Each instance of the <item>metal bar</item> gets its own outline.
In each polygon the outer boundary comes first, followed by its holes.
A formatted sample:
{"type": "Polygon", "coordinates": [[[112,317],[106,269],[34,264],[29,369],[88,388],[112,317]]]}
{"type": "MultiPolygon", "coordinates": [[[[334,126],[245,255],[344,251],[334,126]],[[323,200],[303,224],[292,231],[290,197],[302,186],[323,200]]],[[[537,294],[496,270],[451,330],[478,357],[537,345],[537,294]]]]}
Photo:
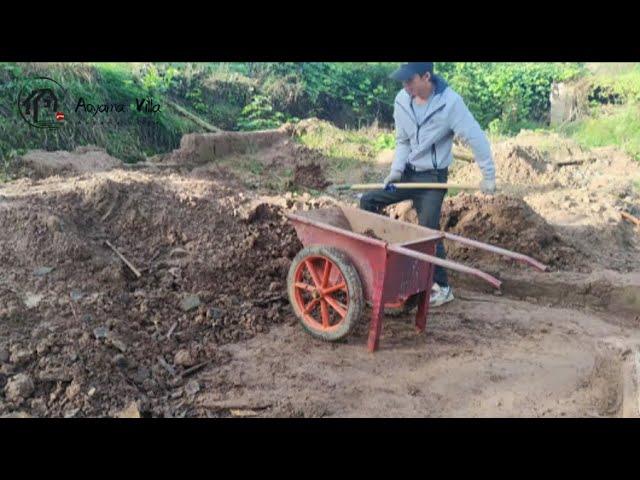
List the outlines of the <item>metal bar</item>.
{"type": "MultiPolygon", "coordinates": [[[[397,189],[448,189],[471,190],[480,190],[479,186],[467,184],[427,183],[422,183],[416,182],[414,183],[393,183],[392,185],[397,189]]],[[[338,190],[373,190],[384,189],[384,184],[373,183],[369,184],[362,184],[342,185],[334,187],[338,190]]]]}
{"type": "Polygon", "coordinates": [[[446,239],[454,241],[471,246],[476,248],[505,256],[530,265],[541,271],[548,271],[549,267],[528,256],[484,243],[445,232],[443,232],[445,240],[446,239]]]}
{"type": "Polygon", "coordinates": [[[392,251],[400,254],[409,256],[419,260],[425,261],[445,268],[473,275],[483,279],[489,283],[497,289],[500,289],[501,281],[490,275],[477,269],[460,264],[456,262],[441,259],[437,257],[421,253],[407,248],[394,245],[389,245],[387,250],[392,251]]]}

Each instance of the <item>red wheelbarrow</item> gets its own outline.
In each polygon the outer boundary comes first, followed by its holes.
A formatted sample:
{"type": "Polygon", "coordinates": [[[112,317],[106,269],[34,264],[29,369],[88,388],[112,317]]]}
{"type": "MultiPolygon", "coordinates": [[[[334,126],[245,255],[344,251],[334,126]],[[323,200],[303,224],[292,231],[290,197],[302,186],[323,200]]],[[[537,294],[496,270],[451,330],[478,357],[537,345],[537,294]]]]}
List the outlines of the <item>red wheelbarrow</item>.
{"type": "Polygon", "coordinates": [[[413,295],[418,294],[418,308],[415,319],[416,330],[421,333],[425,330],[435,265],[476,276],[499,289],[501,282],[489,274],[456,262],[441,259],[435,256],[435,248],[438,241],[446,239],[502,255],[527,264],[542,271],[547,271],[548,267],[528,256],[466,238],[393,219],[359,209],[340,206],[287,215],[304,247],[293,260],[288,275],[288,293],[293,310],[305,329],[314,337],[328,341],[336,341],[348,335],[361,316],[366,302],[373,304],[368,341],[368,351],[375,351],[378,347],[385,305],[403,302],[413,295]]]}

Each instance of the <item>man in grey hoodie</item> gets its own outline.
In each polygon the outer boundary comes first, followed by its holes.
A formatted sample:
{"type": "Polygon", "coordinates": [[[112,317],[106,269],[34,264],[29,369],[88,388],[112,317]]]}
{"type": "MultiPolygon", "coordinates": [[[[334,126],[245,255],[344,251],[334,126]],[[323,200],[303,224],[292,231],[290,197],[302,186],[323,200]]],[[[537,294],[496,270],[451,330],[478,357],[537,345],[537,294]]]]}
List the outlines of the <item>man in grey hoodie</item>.
{"type": "MultiPolygon", "coordinates": [[[[386,206],[411,198],[418,215],[420,225],[439,230],[442,203],[446,193],[444,189],[415,190],[411,189],[394,190],[390,186],[396,182],[433,182],[446,183],[448,179],[448,169],[453,159],[452,149],[454,135],[458,136],[470,146],[483,175],[480,187],[485,194],[492,194],[495,190],[495,168],[488,139],[468,109],[460,95],[453,91],[441,77],[433,74],[433,62],[404,63],[390,78],[403,82],[404,87],[396,96],[394,110],[397,146],[390,173],[384,180],[385,189],[366,193],[361,198],[360,205],[363,209],[378,213],[386,206]]],[[[431,294],[430,306],[439,306],[454,299],[445,268],[436,266],[434,273],[434,288],[431,294]]],[[[439,241],[436,250],[437,257],[446,258],[444,247],[439,241]]],[[[408,302],[408,307],[415,307],[415,297],[408,302]]]]}

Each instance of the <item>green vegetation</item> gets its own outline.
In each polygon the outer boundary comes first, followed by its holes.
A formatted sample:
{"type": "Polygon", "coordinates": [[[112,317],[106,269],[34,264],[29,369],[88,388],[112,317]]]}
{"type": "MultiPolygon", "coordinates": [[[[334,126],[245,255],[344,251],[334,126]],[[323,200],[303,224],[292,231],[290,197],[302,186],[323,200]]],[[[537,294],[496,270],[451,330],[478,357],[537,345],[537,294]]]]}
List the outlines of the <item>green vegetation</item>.
{"type": "MultiPolygon", "coordinates": [[[[0,172],[5,172],[9,164],[26,149],[71,150],[80,145],[93,144],[104,148],[111,154],[130,163],[176,148],[183,133],[203,131],[201,127],[171,108],[169,102],[177,104],[223,130],[255,130],[272,128],[304,118],[315,117],[332,123],[322,123],[319,129],[306,133],[298,140],[312,148],[317,148],[334,160],[335,169],[353,169],[360,162],[371,163],[381,151],[394,148],[393,101],[401,85],[387,78],[399,63],[359,63],[311,62],[243,63],[146,63],[0,64],[0,172]],[[16,101],[25,77],[42,74],[57,81],[66,88],[71,110],[67,127],[54,131],[32,128],[18,116],[16,101]],[[118,103],[128,106],[124,112],[75,115],[78,98],[91,105],[118,103]],[[152,113],[137,110],[136,98],[160,105],[160,112],[152,113]]],[[[640,159],[640,64],[516,63],[436,63],[436,69],[463,98],[478,121],[494,140],[525,130],[554,131],[546,126],[552,82],[574,79],[587,85],[591,115],[556,130],[587,147],[615,145],[640,159]]]]}
{"type": "Polygon", "coordinates": [[[570,123],[559,131],[565,135],[571,137],[580,144],[589,148],[607,146],[616,146],[640,161],[640,106],[636,102],[595,112],[592,117],[570,123]]]}

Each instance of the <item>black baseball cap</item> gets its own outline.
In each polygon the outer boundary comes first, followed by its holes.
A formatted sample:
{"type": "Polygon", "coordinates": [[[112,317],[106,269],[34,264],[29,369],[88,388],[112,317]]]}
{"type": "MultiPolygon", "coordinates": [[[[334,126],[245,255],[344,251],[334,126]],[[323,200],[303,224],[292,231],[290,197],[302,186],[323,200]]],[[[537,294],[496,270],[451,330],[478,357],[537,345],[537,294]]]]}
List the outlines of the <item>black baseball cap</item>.
{"type": "Polygon", "coordinates": [[[404,64],[390,75],[389,78],[399,81],[407,81],[414,77],[413,76],[417,74],[423,76],[427,72],[433,74],[433,62],[412,62],[404,64]]]}

